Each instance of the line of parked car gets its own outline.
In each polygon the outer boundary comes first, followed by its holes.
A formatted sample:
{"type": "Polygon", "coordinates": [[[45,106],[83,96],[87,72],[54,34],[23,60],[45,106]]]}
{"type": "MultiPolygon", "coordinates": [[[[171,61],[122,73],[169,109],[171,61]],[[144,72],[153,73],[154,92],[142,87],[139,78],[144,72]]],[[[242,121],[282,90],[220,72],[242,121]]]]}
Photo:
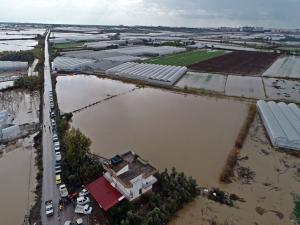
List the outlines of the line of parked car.
{"type": "MultiPolygon", "coordinates": [[[[55,154],[55,172],[56,178],[55,182],[58,187],[61,199],[59,202],[59,209],[62,210],[64,205],[69,203],[76,198],[76,202],[75,213],[82,214],[91,214],[93,208],[89,204],[90,200],[88,191],[86,189],[82,189],[79,193],[75,193],[69,194],[66,185],[62,183],[61,174],[62,170],[61,165],[61,160],[62,160],[60,144],[57,132],[56,116],[54,108],[53,94],[51,90],[49,93],[50,105],[51,110],[50,111],[50,117],[52,132],[52,138],[55,154]]],[[[46,214],[48,216],[53,216],[54,214],[53,204],[52,200],[50,200],[45,202],[46,214]]],[[[83,223],[77,223],[83,220],[79,218],[76,220],[76,224],[80,225],[83,223]]],[[[71,221],[66,221],[64,225],[72,225],[71,221]]]]}

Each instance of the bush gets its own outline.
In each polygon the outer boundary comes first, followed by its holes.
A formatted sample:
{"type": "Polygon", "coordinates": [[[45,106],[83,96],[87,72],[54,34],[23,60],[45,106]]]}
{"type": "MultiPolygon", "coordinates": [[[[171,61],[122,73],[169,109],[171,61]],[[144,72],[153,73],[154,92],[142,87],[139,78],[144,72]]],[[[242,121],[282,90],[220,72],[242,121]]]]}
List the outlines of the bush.
{"type": "Polygon", "coordinates": [[[23,76],[14,81],[14,86],[17,88],[23,88],[31,90],[34,90],[40,88],[42,86],[42,82],[39,76],[23,76]]]}

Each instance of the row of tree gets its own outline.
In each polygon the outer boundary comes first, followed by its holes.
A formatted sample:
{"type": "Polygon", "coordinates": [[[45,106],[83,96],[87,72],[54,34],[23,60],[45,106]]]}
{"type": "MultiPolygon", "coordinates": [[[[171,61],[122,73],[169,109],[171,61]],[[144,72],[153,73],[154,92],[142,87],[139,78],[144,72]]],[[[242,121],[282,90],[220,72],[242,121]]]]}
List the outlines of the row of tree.
{"type": "Polygon", "coordinates": [[[183,207],[187,203],[193,200],[200,193],[196,181],[190,177],[186,177],[184,173],[180,172],[178,173],[174,167],[170,173],[167,169],[164,172],[156,174],[158,181],[153,192],[150,193],[143,196],[142,200],[134,205],[126,200],[117,206],[112,208],[109,212],[109,220],[111,225],[161,225],[167,223],[177,211],[183,207]],[[141,209],[140,205],[146,206],[141,209]]]}
{"type": "Polygon", "coordinates": [[[1,53],[0,56],[0,61],[16,61],[29,62],[33,62],[35,57],[34,52],[33,50],[27,50],[25,51],[6,51],[1,53]]]}
{"type": "Polygon", "coordinates": [[[87,137],[78,129],[71,129],[67,130],[64,136],[64,144],[65,148],[63,166],[63,177],[65,181],[71,189],[76,189],[93,181],[103,174],[103,169],[101,163],[96,159],[90,156],[90,152],[91,140],[87,137]]]}

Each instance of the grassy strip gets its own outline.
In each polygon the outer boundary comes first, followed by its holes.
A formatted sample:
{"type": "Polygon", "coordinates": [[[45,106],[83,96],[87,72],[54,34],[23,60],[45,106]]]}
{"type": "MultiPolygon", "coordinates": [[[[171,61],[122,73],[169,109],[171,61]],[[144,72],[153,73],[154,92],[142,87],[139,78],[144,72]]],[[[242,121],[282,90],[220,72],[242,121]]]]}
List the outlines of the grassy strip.
{"type": "Polygon", "coordinates": [[[241,128],[240,129],[239,133],[235,142],[234,148],[231,150],[227,158],[226,163],[220,176],[220,181],[225,183],[229,183],[231,182],[231,178],[234,174],[234,169],[236,165],[238,157],[243,146],[245,140],[247,136],[251,125],[254,120],[256,113],[257,109],[255,105],[250,105],[247,116],[241,128]]]}
{"type": "Polygon", "coordinates": [[[157,59],[151,60],[146,61],[147,63],[165,65],[185,66],[200,62],[212,58],[220,56],[225,54],[225,51],[211,51],[203,50],[201,51],[193,51],[185,52],[167,56],[164,56],[157,59]]]}
{"type": "Polygon", "coordinates": [[[83,47],[83,46],[85,42],[70,42],[68,43],[57,43],[53,45],[53,48],[56,49],[61,49],[74,48],[78,48],[83,47]]]}

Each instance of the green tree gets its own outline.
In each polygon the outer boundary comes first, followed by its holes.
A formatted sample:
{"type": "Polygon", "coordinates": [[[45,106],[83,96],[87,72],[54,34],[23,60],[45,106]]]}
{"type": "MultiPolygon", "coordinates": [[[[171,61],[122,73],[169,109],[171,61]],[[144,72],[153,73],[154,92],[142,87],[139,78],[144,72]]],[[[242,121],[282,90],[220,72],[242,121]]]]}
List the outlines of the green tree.
{"type": "Polygon", "coordinates": [[[143,218],[139,215],[138,214],[138,213],[132,211],[128,211],[127,214],[126,219],[121,221],[121,225],[141,225],[143,221],[143,218]]]}
{"type": "Polygon", "coordinates": [[[158,208],[156,208],[154,209],[148,213],[147,217],[146,222],[147,225],[159,225],[163,224],[166,218],[165,219],[165,214],[158,208]]]}
{"type": "Polygon", "coordinates": [[[69,165],[73,171],[82,166],[82,163],[86,154],[90,152],[90,149],[91,141],[89,138],[82,134],[82,132],[78,129],[76,129],[72,128],[71,130],[67,131],[65,138],[66,152],[66,159],[69,165]]]}

